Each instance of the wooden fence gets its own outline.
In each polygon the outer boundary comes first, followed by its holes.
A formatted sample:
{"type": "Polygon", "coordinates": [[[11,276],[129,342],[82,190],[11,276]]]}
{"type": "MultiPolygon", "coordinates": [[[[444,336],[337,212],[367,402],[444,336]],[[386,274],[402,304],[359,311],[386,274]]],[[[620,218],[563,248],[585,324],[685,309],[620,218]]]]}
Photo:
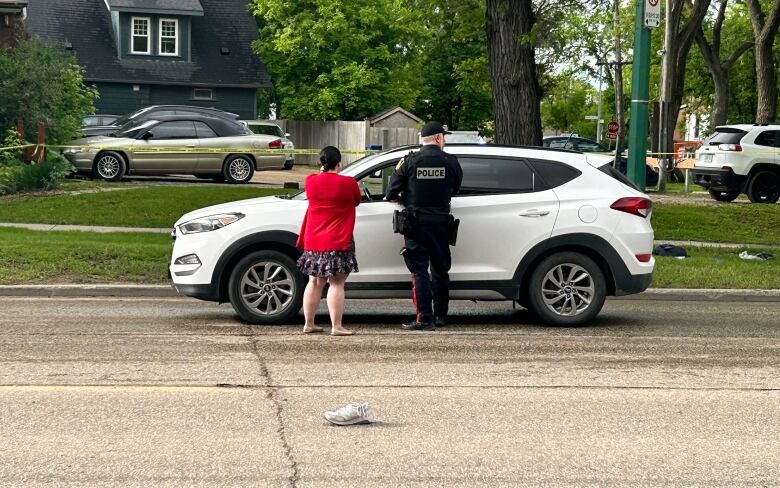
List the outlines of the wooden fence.
{"type": "MultiPolygon", "coordinates": [[[[364,150],[370,146],[380,146],[384,149],[419,143],[418,129],[412,128],[382,128],[370,127],[368,121],[308,121],[286,120],[269,120],[281,127],[283,131],[290,134],[290,138],[298,149],[317,149],[330,145],[337,147],[342,150],[364,150]]],[[[296,164],[319,164],[317,155],[296,155],[296,164]]],[[[361,158],[363,155],[343,155],[343,162],[347,164],[361,158]]]]}

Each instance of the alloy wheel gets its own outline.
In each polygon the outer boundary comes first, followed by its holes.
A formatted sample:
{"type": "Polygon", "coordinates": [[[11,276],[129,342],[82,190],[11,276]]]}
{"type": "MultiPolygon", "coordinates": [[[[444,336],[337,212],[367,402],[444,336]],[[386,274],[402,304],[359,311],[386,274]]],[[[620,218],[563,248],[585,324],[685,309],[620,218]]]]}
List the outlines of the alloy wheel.
{"type": "Polygon", "coordinates": [[[294,299],[296,291],[290,270],[276,262],[264,261],[253,265],[243,274],[240,286],[240,293],[241,299],[246,306],[262,316],[275,316],[290,306],[294,299]]]}
{"type": "Polygon", "coordinates": [[[116,177],[119,173],[120,169],[120,161],[115,157],[111,155],[106,155],[101,157],[98,161],[96,165],[97,172],[100,177],[106,179],[112,179],[116,177]]]}
{"type": "Polygon", "coordinates": [[[228,170],[231,177],[233,179],[236,181],[243,181],[249,178],[251,170],[251,162],[244,158],[235,158],[230,162],[228,170]]]}
{"type": "Polygon", "coordinates": [[[560,316],[577,316],[587,310],[594,298],[596,290],[593,279],[586,269],[581,266],[571,263],[564,263],[556,266],[547,273],[542,281],[542,297],[547,309],[560,316]]]}

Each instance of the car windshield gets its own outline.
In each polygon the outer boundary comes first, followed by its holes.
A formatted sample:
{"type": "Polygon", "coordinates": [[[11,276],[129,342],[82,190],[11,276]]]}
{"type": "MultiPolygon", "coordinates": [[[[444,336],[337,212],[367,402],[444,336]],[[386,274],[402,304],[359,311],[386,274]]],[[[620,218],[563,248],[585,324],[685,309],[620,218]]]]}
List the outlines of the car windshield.
{"type": "Polygon", "coordinates": [[[151,107],[143,107],[145,108],[138,109],[132,112],[126,114],[116,119],[112,124],[117,126],[122,127],[130,121],[135,118],[139,115],[151,109],[151,107]]]}
{"type": "Polygon", "coordinates": [[[111,135],[115,137],[134,138],[141,131],[158,122],[155,120],[147,120],[138,122],[131,121],[123,126],[116,132],[111,135]]]}
{"type": "Polygon", "coordinates": [[[739,129],[728,129],[725,128],[721,129],[717,129],[714,133],[705,143],[705,145],[736,144],[738,144],[747,132],[739,129]]]}

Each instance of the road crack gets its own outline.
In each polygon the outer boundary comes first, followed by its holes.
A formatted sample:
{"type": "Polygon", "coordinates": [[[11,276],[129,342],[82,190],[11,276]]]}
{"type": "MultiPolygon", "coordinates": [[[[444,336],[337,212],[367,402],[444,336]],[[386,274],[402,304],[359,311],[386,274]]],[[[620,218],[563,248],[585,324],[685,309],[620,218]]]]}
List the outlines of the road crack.
{"type": "Polygon", "coordinates": [[[269,369],[257,346],[252,336],[248,336],[253,351],[258,360],[260,368],[260,372],[265,381],[264,389],[268,398],[271,400],[274,406],[277,424],[277,433],[282,444],[285,456],[290,466],[291,474],[288,478],[290,488],[297,488],[300,477],[300,473],[298,463],[294,455],[292,447],[286,430],[283,413],[283,407],[282,402],[279,396],[279,390],[274,383],[269,369]]]}

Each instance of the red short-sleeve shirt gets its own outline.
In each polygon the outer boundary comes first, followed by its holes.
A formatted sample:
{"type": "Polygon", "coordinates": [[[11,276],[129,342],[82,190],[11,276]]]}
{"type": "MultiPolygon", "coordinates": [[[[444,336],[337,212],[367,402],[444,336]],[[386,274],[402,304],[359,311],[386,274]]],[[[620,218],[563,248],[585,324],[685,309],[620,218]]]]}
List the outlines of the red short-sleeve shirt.
{"type": "Polygon", "coordinates": [[[318,174],[309,175],[305,181],[305,189],[309,205],[298,238],[297,245],[300,249],[315,251],[335,251],[348,250],[353,237],[355,222],[355,208],[361,201],[361,192],[355,179],[350,177],[331,172],[323,172],[318,174]]]}

